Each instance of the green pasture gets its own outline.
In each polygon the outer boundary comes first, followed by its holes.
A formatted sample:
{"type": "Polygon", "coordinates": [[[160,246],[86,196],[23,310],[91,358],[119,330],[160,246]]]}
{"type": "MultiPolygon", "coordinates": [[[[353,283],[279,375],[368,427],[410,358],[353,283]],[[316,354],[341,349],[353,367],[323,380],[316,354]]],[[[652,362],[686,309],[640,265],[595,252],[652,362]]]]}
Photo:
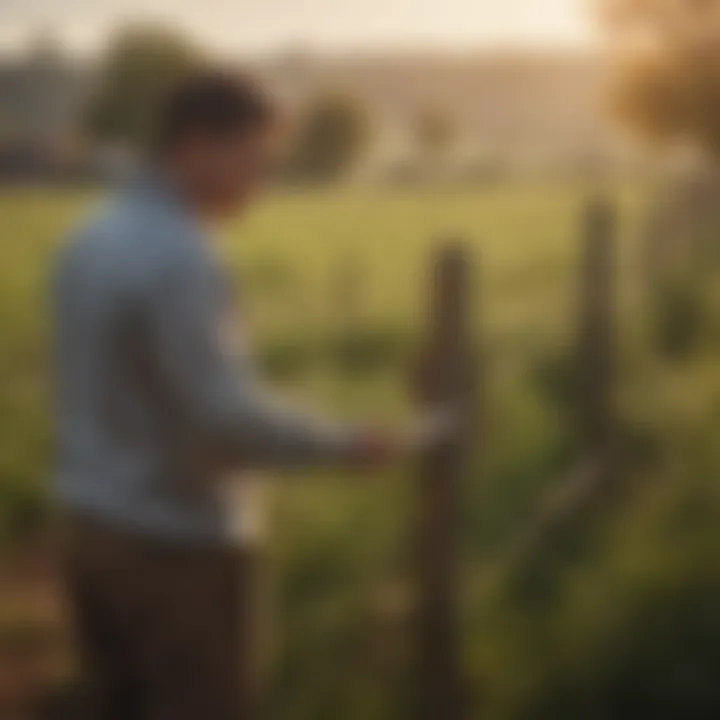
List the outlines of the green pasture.
{"type": "MultiPolygon", "coordinates": [[[[720,376],[711,350],[679,369],[662,364],[646,346],[637,237],[645,199],[639,187],[617,188],[621,222],[617,282],[619,369],[618,403],[623,411],[623,438],[634,464],[634,485],[654,484],[647,500],[634,490],[608,523],[589,529],[558,557],[545,558],[522,592],[488,591],[487,586],[506,548],[573,460],[572,425],[563,387],[574,338],[582,209],[592,190],[582,184],[529,182],[484,187],[411,190],[352,189],[273,194],[217,240],[241,288],[243,320],[269,381],[295,401],[342,417],[400,422],[412,413],[408,392],[410,368],[427,306],[427,273],[434,248],[446,237],[466,241],[475,261],[477,337],[483,348],[487,431],[477,446],[460,516],[464,589],[461,617],[469,702],[474,716],[495,720],[672,718],[671,689],[701,702],[696,717],[712,717],[718,705],[709,690],[718,651],[702,644],[690,654],[694,677],[656,685],[657,677],[672,677],[676,651],[716,626],[693,610],[692,598],[720,595],[709,566],[716,560],[709,509],[718,498],[708,482],[720,463],[713,449],[720,399],[720,376]],[[359,287],[350,316],[344,309],[347,276],[359,287]],[[665,623],[675,611],[681,618],[670,631],[665,623]]],[[[282,720],[393,720],[402,716],[410,692],[406,572],[412,472],[403,468],[379,477],[317,473],[277,477],[269,490],[270,522],[267,571],[268,716],[282,720]]],[[[0,253],[0,527],[9,545],[46,521],[44,492],[51,463],[48,382],[49,370],[46,282],[53,254],[68,227],[101,198],[91,193],[25,190],[0,195],[4,233],[0,253]]]]}
{"type": "MultiPolygon", "coordinates": [[[[314,404],[373,415],[400,412],[408,388],[407,369],[401,362],[385,372],[360,376],[334,372],[326,357],[332,354],[332,337],[342,333],[349,321],[341,307],[345,268],[356,268],[357,301],[351,327],[369,335],[368,343],[404,344],[408,360],[427,308],[427,277],[433,249],[444,238],[462,238],[474,256],[477,281],[477,323],[491,363],[503,375],[525,364],[533,350],[568,343],[574,320],[580,216],[588,191],[572,184],[531,184],[471,189],[400,191],[377,190],[317,191],[274,194],[224,233],[219,245],[233,267],[241,290],[243,318],[258,354],[267,359],[272,371],[277,365],[314,404]]],[[[31,515],[36,486],[43,486],[48,464],[48,388],[47,282],[54,252],[85,212],[105,201],[98,194],[58,190],[9,190],[0,195],[0,213],[4,228],[0,267],[0,429],[0,476],[23,498],[14,503],[31,515]]],[[[637,206],[638,192],[619,192],[623,206],[637,206]]],[[[624,256],[632,257],[631,243],[622,243],[624,256]]]]}

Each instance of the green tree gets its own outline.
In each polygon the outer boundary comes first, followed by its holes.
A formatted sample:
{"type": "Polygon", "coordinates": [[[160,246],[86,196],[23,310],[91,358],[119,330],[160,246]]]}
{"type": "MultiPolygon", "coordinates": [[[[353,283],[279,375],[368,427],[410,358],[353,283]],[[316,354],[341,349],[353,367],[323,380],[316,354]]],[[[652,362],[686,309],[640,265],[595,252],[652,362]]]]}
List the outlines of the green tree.
{"type": "Polygon", "coordinates": [[[616,113],[635,134],[660,146],[680,145],[697,149],[706,161],[704,168],[697,164],[691,171],[671,180],[671,185],[651,214],[646,254],[655,275],[665,273],[671,265],[678,265],[678,251],[685,264],[708,267],[708,261],[715,265],[720,254],[717,238],[720,225],[717,198],[720,192],[720,176],[718,162],[720,158],[720,0],[596,0],[609,30],[614,51],[614,82],[612,86],[612,101],[616,113]]]}
{"type": "Polygon", "coordinates": [[[350,98],[334,95],[329,95],[318,98],[310,104],[306,112],[300,121],[288,162],[288,173],[291,178],[319,182],[337,181],[346,176],[356,165],[369,145],[370,137],[370,121],[360,104],[350,98]]]}
{"type": "Polygon", "coordinates": [[[90,97],[86,114],[86,127],[92,137],[99,140],[135,145],[146,141],[159,102],[171,86],[187,74],[202,65],[203,59],[201,52],[183,36],[169,29],[152,25],[131,25],[123,28],[112,38],[101,62],[94,89],[90,97]]]}

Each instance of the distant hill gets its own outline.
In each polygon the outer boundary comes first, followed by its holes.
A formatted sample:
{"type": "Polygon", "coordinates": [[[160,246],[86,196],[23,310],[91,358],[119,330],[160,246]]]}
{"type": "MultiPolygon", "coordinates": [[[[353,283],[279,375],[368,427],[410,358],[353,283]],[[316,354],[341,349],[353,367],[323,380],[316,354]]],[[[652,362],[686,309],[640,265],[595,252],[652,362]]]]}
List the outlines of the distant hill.
{"type": "MultiPolygon", "coordinates": [[[[613,147],[613,133],[603,111],[603,65],[601,59],[587,54],[502,53],[455,56],[401,53],[393,54],[320,56],[304,52],[289,52],[275,57],[245,61],[245,68],[289,104],[301,105],[314,95],[327,92],[346,93],[365,105],[376,120],[385,141],[402,141],[414,116],[428,109],[439,110],[451,119],[466,146],[505,158],[536,157],[569,157],[608,153],[613,147]]],[[[33,54],[21,60],[0,62],[0,138],[15,130],[43,139],[66,136],[76,127],[91,70],[89,65],[71,64],[47,52],[33,54]]]]}
{"type": "Polygon", "coordinates": [[[354,96],[370,108],[386,130],[400,134],[415,114],[428,108],[439,109],[451,118],[468,144],[504,155],[577,153],[606,151],[613,146],[613,133],[603,108],[603,88],[605,72],[601,58],[581,54],[503,53],[459,56],[395,55],[320,57],[298,53],[253,64],[252,70],[282,97],[299,103],[311,95],[323,92],[337,92],[354,96]]]}

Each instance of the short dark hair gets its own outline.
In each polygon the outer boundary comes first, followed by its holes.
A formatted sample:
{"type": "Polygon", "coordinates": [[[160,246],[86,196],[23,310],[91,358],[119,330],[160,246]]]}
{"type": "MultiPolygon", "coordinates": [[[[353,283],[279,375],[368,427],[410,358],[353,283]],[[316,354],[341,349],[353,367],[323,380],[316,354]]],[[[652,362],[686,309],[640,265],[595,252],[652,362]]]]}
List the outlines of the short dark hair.
{"type": "Polygon", "coordinates": [[[160,155],[169,151],[180,141],[194,134],[220,138],[237,134],[262,130],[272,122],[274,111],[270,98],[254,83],[245,77],[223,71],[205,71],[185,78],[168,93],[160,108],[152,139],[153,150],[160,155]]]}

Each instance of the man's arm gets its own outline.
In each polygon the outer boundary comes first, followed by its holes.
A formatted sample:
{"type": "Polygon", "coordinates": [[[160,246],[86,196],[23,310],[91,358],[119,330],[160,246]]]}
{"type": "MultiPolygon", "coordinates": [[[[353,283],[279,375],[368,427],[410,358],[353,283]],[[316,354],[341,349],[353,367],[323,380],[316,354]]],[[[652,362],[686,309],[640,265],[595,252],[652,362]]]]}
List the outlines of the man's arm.
{"type": "Polygon", "coordinates": [[[169,419],[182,425],[185,437],[227,462],[256,466],[296,466],[321,463],[332,464],[354,463],[373,464],[389,459],[389,441],[380,434],[355,431],[286,409],[261,390],[246,359],[239,357],[223,344],[220,329],[220,320],[223,309],[218,297],[217,279],[211,265],[200,251],[184,250],[154,285],[145,303],[151,342],[156,356],[158,371],[179,417],[169,419]]]}

